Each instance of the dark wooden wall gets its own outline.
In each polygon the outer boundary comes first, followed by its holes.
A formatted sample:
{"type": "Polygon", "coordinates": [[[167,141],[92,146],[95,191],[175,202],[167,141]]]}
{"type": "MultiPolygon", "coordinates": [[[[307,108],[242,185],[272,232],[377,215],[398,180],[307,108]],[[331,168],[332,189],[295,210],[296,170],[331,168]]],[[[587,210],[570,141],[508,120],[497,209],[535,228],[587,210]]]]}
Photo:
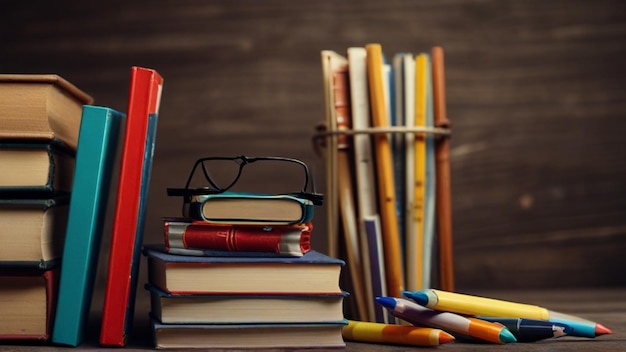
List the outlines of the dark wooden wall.
{"type": "MultiPolygon", "coordinates": [[[[449,118],[454,122],[451,154],[456,288],[604,286],[625,285],[626,219],[626,94],[626,2],[620,0],[576,1],[453,0],[441,1],[191,1],[27,1],[1,1],[0,6],[0,71],[7,73],[58,73],[95,97],[96,103],[126,111],[130,65],[155,68],[165,77],[144,240],[152,243],[161,241],[161,217],[179,215],[179,200],[166,197],[165,187],[182,185],[195,158],[212,155],[281,155],[302,159],[315,169],[318,189],[324,190],[324,160],[315,154],[310,141],[316,125],[323,120],[323,94],[319,51],[326,48],[342,52],[348,47],[380,41],[386,53],[429,50],[434,44],[445,47],[449,118]]],[[[258,178],[259,189],[288,182],[277,170],[270,170],[258,178]]],[[[317,209],[315,247],[324,248],[325,209],[317,209]]],[[[103,252],[108,252],[108,224],[103,252]]],[[[143,303],[148,296],[139,291],[143,303]]]]}

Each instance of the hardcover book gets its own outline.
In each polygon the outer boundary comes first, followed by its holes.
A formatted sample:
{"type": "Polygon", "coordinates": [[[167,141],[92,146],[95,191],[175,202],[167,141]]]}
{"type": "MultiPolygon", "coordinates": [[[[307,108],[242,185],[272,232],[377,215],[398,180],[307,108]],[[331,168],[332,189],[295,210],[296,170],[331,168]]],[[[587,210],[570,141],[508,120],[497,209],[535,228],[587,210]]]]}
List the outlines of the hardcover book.
{"type": "Polygon", "coordinates": [[[243,349],[278,348],[332,348],[345,347],[341,332],[342,327],[347,324],[347,320],[340,323],[275,324],[162,324],[152,320],[152,328],[154,339],[154,344],[157,349],[168,348],[238,348],[243,349]]]}
{"type": "Polygon", "coordinates": [[[111,249],[109,255],[100,344],[110,346],[124,346],[132,323],[141,249],[153,153],[157,127],[158,111],[163,81],[162,77],[154,70],[134,66],[131,71],[131,78],[128,109],[122,150],[116,203],[111,236],[111,249]]]}
{"type": "Polygon", "coordinates": [[[292,224],[310,222],[313,217],[313,201],[290,194],[265,194],[227,191],[219,194],[197,195],[192,198],[189,208],[189,217],[213,223],[261,224],[292,224]]]}
{"type": "Polygon", "coordinates": [[[2,315],[0,322],[0,341],[7,340],[21,340],[28,341],[32,340],[47,341],[50,337],[55,309],[59,269],[58,267],[46,271],[26,269],[0,270],[0,311],[2,315]]]}
{"type": "Polygon", "coordinates": [[[76,149],[83,104],[92,104],[93,98],[60,76],[52,74],[0,74],[0,140],[31,140],[48,141],[53,140],[63,143],[72,150],[76,149]]]}
{"type": "Polygon", "coordinates": [[[0,198],[0,244],[0,267],[27,267],[43,269],[49,269],[57,264],[61,257],[67,223],[69,196],[65,195],[54,198],[46,199],[29,199],[25,198],[13,199],[0,198]]]}
{"type": "Polygon", "coordinates": [[[109,192],[110,181],[114,165],[120,127],[126,116],[109,108],[86,105],[83,110],[76,161],[75,175],[71,197],[65,241],[62,262],[58,301],[58,309],[55,319],[55,326],[51,340],[56,343],[77,346],[84,338],[84,328],[88,321],[97,266],[109,192]]]}
{"type": "Polygon", "coordinates": [[[171,253],[205,255],[204,250],[270,253],[285,256],[301,256],[311,249],[310,239],[313,226],[312,222],[290,225],[249,225],[227,224],[212,224],[207,222],[181,218],[163,218],[164,230],[165,251],[171,253]]]}
{"type": "Polygon", "coordinates": [[[31,142],[24,141],[17,143],[0,143],[0,164],[3,170],[0,174],[0,196],[4,198],[46,198],[61,193],[70,193],[73,179],[75,159],[74,153],[53,143],[31,142]]]}
{"type": "Polygon", "coordinates": [[[166,324],[206,324],[281,323],[339,322],[343,320],[343,299],[346,293],[326,294],[286,295],[232,295],[210,294],[203,295],[181,294],[171,294],[149,284],[145,287],[151,294],[151,315],[160,322],[166,324]]]}
{"type": "Polygon", "coordinates": [[[208,293],[239,294],[306,294],[317,293],[336,294],[342,292],[339,286],[339,277],[344,261],[330,257],[316,251],[312,250],[300,257],[259,256],[253,257],[235,255],[218,257],[209,257],[176,255],[163,252],[163,246],[146,245],[143,252],[148,259],[148,268],[149,282],[166,292],[196,294],[208,293]]]}

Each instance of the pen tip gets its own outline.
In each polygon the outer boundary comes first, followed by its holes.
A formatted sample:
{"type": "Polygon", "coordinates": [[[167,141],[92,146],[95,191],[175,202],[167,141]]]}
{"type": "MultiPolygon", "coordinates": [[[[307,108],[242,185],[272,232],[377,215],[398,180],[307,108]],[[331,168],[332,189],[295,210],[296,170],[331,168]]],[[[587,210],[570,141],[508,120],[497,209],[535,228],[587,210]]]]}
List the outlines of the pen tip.
{"type": "Polygon", "coordinates": [[[503,344],[517,342],[517,340],[513,334],[508,329],[504,328],[500,331],[499,338],[500,340],[503,344]]]}
{"type": "Polygon", "coordinates": [[[596,337],[597,336],[608,334],[612,334],[612,330],[600,324],[596,323],[595,330],[596,337]]]}
{"type": "Polygon", "coordinates": [[[563,326],[561,326],[553,325],[553,337],[560,337],[568,335],[571,330],[571,328],[563,326]]]}
{"type": "Polygon", "coordinates": [[[381,305],[386,308],[393,309],[395,308],[396,304],[396,299],[392,297],[376,297],[375,299],[376,303],[380,304],[381,305]]]}
{"type": "Polygon", "coordinates": [[[448,343],[453,341],[455,340],[454,336],[444,331],[441,331],[439,334],[439,343],[442,344],[448,343]]]}

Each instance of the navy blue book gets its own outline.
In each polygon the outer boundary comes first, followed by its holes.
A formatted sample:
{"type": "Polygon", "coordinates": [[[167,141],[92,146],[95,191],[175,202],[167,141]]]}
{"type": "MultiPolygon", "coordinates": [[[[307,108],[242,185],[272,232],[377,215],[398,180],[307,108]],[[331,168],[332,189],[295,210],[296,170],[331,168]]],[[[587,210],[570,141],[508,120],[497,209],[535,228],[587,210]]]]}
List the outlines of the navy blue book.
{"type": "Polygon", "coordinates": [[[235,252],[228,252],[229,256],[189,256],[164,253],[162,245],[145,245],[142,253],[148,258],[149,282],[166,292],[180,294],[267,294],[341,294],[339,279],[341,269],[346,263],[342,260],[333,258],[313,250],[300,257],[287,257],[243,256],[235,252]]]}

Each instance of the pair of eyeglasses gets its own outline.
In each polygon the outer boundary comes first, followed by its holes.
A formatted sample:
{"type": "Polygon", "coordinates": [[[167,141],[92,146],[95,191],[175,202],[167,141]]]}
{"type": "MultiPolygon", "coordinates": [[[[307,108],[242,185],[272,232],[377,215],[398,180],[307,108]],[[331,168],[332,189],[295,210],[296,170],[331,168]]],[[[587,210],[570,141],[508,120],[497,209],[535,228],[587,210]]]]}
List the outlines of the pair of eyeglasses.
{"type": "Polygon", "coordinates": [[[296,159],[281,157],[266,156],[258,157],[237,156],[235,157],[207,157],[196,160],[187,180],[184,188],[167,188],[167,192],[168,196],[182,196],[185,203],[191,202],[192,197],[200,195],[217,194],[225,192],[232,188],[239,180],[243,172],[244,167],[249,164],[265,161],[273,161],[296,164],[302,167],[304,174],[304,183],[302,188],[299,192],[287,193],[286,194],[309,200],[315,205],[323,205],[323,195],[316,192],[313,178],[309,169],[305,163],[296,159]],[[210,170],[210,166],[212,162],[224,162],[231,161],[239,165],[233,176],[219,180],[214,174],[215,170],[210,170]],[[196,188],[192,188],[191,183],[195,176],[198,169],[210,186],[196,188]],[[311,190],[309,193],[309,183],[311,190]]]}

